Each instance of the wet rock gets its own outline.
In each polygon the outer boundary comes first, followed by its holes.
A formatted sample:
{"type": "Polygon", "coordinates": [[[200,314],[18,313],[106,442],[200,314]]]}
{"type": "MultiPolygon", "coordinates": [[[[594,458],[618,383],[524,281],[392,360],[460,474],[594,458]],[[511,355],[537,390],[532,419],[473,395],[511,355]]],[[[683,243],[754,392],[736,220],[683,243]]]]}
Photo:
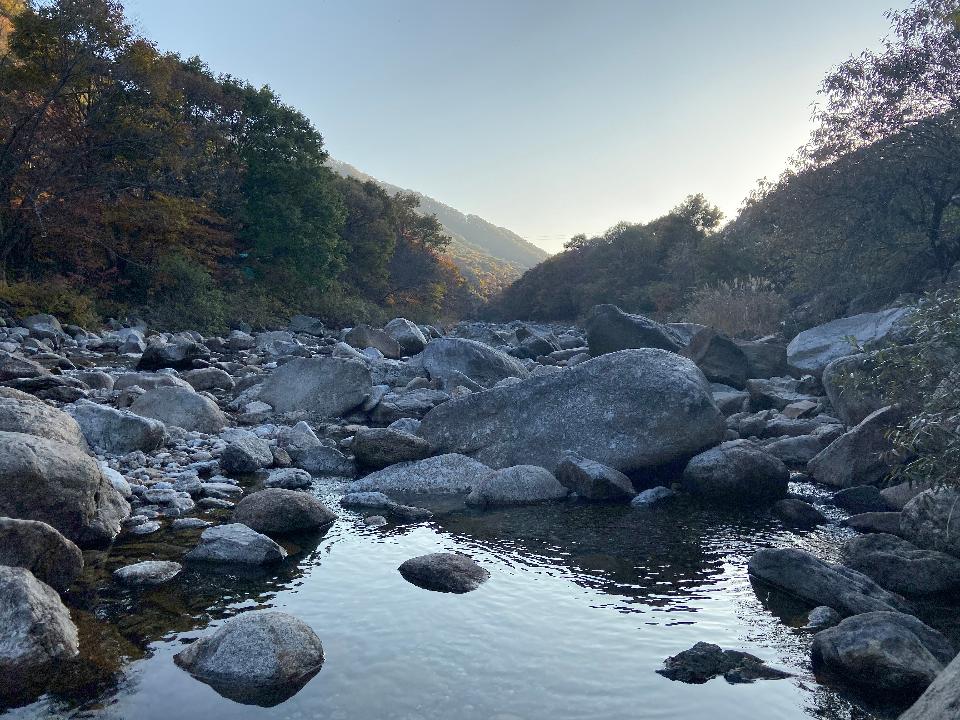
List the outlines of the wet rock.
{"type": "Polygon", "coordinates": [[[467,493],[492,474],[493,470],[488,466],[463,455],[455,454],[446,454],[413,462],[397,464],[371,474],[351,484],[350,492],[379,491],[387,493],[467,493]]]}
{"type": "Polygon", "coordinates": [[[312,478],[309,472],[298,468],[282,468],[280,469],[272,470],[264,481],[264,486],[269,488],[300,489],[308,489],[312,484],[312,478]]]}
{"type": "Polygon", "coordinates": [[[489,578],[490,573],[467,556],[457,553],[433,553],[410,559],[401,564],[398,569],[402,576],[410,583],[427,590],[460,594],[472,591],[489,578]]]}
{"type": "Polygon", "coordinates": [[[626,475],[610,467],[574,454],[568,454],[557,467],[556,476],[559,483],[584,499],[594,501],[624,501],[632,499],[636,494],[631,481],[626,475]]]}
{"type": "Polygon", "coordinates": [[[176,426],[188,431],[195,431],[210,434],[219,433],[227,424],[226,418],[215,403],[209,398],[190,389],[178,387],[158,387],[143,394],[135,400],[130,409],[136,414],[158,420],[169,426],[176,426]]]}
{"type": "Polygon", "coordinates": [[[307,624],[292,615],[275,611],[247,611],[229,620],[211,634],[198,640],[173,657],[174,661],[196,678],[212,687],[223,696],[241,703],[272,707],[295,695],[322,667],[324,656],[321,640],[307,624]]]}
{"type": "Polygon", "coordinates": [[[198,529],[205,528],[211,526],[213,522],[197,518],[177,518],[171,523],[171,527],[174,531],[198,529]]]}
{"type": "Polygon", "coordinates": [[[662,350],[642,349],[612,353],[547,376],[533,378],[511,386],[496,388],[444,403],[426,414],[419,432],[439,452],[462,452],[496,468],[528,463],[555,469],[567,453],[573,452],[624,472],[662,465],[690,455],[720,440],[725,431],[724,421],[712,399],[708,382],[690,360],[662,350]]]}
{"type": "Polygon", "coordinates": [[[472,489],[466,500],[466,504],[481,507],[495,507],[533,504],[561,499],[567,495],[568,491],[551,472],[542,467],[529,465],[519,465],[494,472],[478,482],[472,489]]]}
{"type": "Polygon", "coordinates": [[[820,630],[835,626],[841,622],[842,616],[832,608],[827,606],[819,606],[808,612],[808,622],[806,626],[807,629],[820,630]]]}
{"type": "Polygon", "coordinates": [[[812,505],[801,500],[788,498],[776,502],[772,508],[773,512],[787,524],[794,527],[809,528],[828,523],[826,517],[812,505]]]}
{"type": "Polygon", "coordinates": [[[899,720],[941,720],[960,717],[960,654],[936,677],[921,696],[904,714],[900,716],[899,720]]]}
{"type": "Polygon", "coordinates": [[[273,372],[262,384],[259,399],[271,405],[277,413],[305,412],[320,418],[330,418],[342,416],[362,404],[371,391],[372,383],[369,370],[361,362],[328,357],[320,358],[298,358],[286,363],[273,372]]]}
{"type": "Polygon", "coordinates": [[[799,333],[787,346],[788,363],[793,367],[818,376],[831,361],[850,355],[856,348],[851,342],[851,338],[861,347],[876,344],[895,335],[902,327],[912,311],[906,308],[895,308],[873,313],[865,313],[832,321],[799,333]]]}
{"type": "Polygon", "coordinates": [[[853,515],[842,521],[844,525],[861,533],[876,533],[899,534],[900,528],[901,512],[868,512],[853,515]]]}
{"type": "Polygon", "coordinates": [[[892,509],[876,486],[853,486],[835,493],[832,500],[833,504],[850,512],[855,513],[878,512],[886,512],[892,509]]]}
{"type": "Polygon", "coordinates": [[[158,370],[162,368],[170,368],[178,370],[185,370],[193,368],[195,360],[208,360],[211,352],[204,346],[194,341],[183,339],[179,339],[171,342],[165,343],[153,341],[146,347],[137,365],[137,370],[158,370]]]}
{"type": "Polygon", "coordinates": [[[0,515],[47,522],[66,537],[81,546],[109,542],[119,533],[121,521],[129,515],[130,507],[100,470],[98,463],[76,446],[19,433],[0,432],[0,515]]]}
{"type": "Polygon", "coordinates": [[[631,502],[631,507],[648,507],[677,497],[678,493],[670,488],[663,486],[658,486],[643,491],[634,497],[631,502]]]}
{"type": "Polygon", "coordinates": [[[671,329],[641,315],[627,314],[614,305],[605,304],[596,306],[590,312],[586,321],[587,342],[591,353],[594,357],[627,349],[654,348],[680,353],[684,344],[678,334],[671,329]]]}
{"type": "Polygon", "coordinates": [[[723,384],[742,389],[746,384],[748,364],[745,354],[733,340],[712,328],[707,328],[694,335],[686,349],[686,355],[691,358],[702,371],[709,381],[723,384]]]}
{"type": "Polygon", "coordinates": [[[895,408],[888,406],[871,414],[859,424],[830,444],[807,464],[811,475],[819,482],[837,487],[847,487],[877,483],[889,473],[889,467],[881,456],[892,446],[886,436],[886,431],[899,415],[899,411],[895,408]]]}
{"type": "Polygon", "coordinates": [[[344,336],[345,342],[356,349],[375,348],[386,358],[397,359],[401,357],[401,349],[399,343],[388,333],[365,324],[361,324],[350,329],[344,336]]]}
{"type": "Polygon", "coordinates": [[[220,466],[225,473],[249,474],[271,465],[273,461],[273,456],[269,443],[251,432],[233,431],[227,436],[229,442],[220,457],[220,466]]]}
{"type": "Polygon", "coordinates": [[[235,523],[242,523],[258,532],[274,536],[314,530],[331,524],[337,516],[320,501],[308,493],[278,488],[269,488],[245,496],[234,508],[232,519],[235,523]]]}
{"type": "Polygon", "coordinates": [[[903,613],[882,611],[864,613],[847,618],[834,627],[821,631],[814,636],[811,651],[812,666],[815,672],[864,689],[899,698],[919,696],[954,657],[955,652],[946,638],[914,617],[903,613]]]}
{"type": "Polygon", "coordinates": [[[909,542],[893,535],[880,533],[855,537],[849,540],[843,546],[843,558],[846,565],[870,577],[884,588],[903,595],[932,595],[960,590],[960,559],[939,551],[921,549],[909,542]]]}
{"type": "Polygon", "coordinates": [[[363,523],[368,526],[373,527],[381,527],[387,524],[387,519],[380,515],[371,515],[363,519],[363,523]]]}
{"type": "Polygon", "coordinates": [[[0,517],[0,565],[26,568],[38,579],[61,592],[69,588],[83,570],[84,563],[80,549],[51,526],[43,522],[0,517]]]}
{"type": "Polygon", "coordinates": [[[373,469],[379,469],[402,462],[421,460],[431,455],[431,448],[428,442],[422,438],[400,431],[387,428],[362,428],[355,433],[351,449],[356,458],[357,463],[362,467],[373,469]]]}
{"type": "Polygon", "coordinates": [[[960,491],[953,489],[931,489],[921,492],[903,508],[900,523],[900,535],[919,547],[945,552],[960,558],[960,491]]]}
{"type": "Polygon", "coordinates": [[[80,400],[68,408],[70,413],[79,425],[85,439],[90,446],[100,452],[120,455],[139,450],[146,452],[152,452],[163,446],[167,440],[166,428],[161,421],[86,400],[80,400]]]}
{"type": "Polygon", "coordinates": [[[690,460],[683,472],[683,489],[692,494],[718,501],[739,504],[754,504],[772,501],[785,496],[790,472],[781,460],[765,452],[759,447],[748,441],[737,440],[726,442],[694,457],[690,460]]]}
{"type": "Polygon", "coordinates": [[[746,652],[723,649],[719,646],[699,641],[689,649],[667,658],[664,662],[664,667],[655,672],[671,680],[694,684],[701,684],[722,674],[730,683],[740,683],[751,682],[757,679],[778,679],[790,677],[789,673],[767,666],[763,660],[746,652]]]}
{"type": "Polygon", "coordinates": [[[278,562],[287,556],[286,551],[270,538],[241,523],[232,523],[204,529],[199,544],[185,555],[186,560],[193,561],[250,565],[264,565],[278,562]]]}
{"type": "Polygon", "coordinates": [[[524,365],[518,360],[485,344],[472,340],[448,337],[429,342],[421,355],[423,366],[430,378],[439,379],[451,387],[462,384],[459,379],[463,376],[483,386],[492,385],[507,377],[527,378],[529,374],[524,365]]]}
{"type": "Polygon", "coordinates": [[[130,533],[137,535],[145,535],[154,533],[160,530],[161,526],[160,522],[152,520],[148,520],[138,524],[131,528],[130,533]]]}
{"type": "Polygon", "coordinates": [[[186,372],[182,374],[182,378],[192,386],[197,391],[206,391],[218,389],[227,390],[233,389],[235,382],[231,376],[223,370],[215,367],[207,367],[186,372]]]}
{"type": "Polygon", "coordinates": [[[35,397],[26,393],[9,388],[0,388],[0,431],[24,433],[76,446],[85,450],[87,446],[80,428],[76,421],[68,414],[51,406],[35,397]]]}
{"type": "Polygon", "coordinates": [[[132,586],[158,585],[170,581],[181,572],[182,566],[178,563],[170,561],[143,561],[117,569],[113,574],[114,578],[119,582],[125,585],[132,586]]]}
{"type": "Polygon", "coordinates": [[[905,611],[910,608],[902,598],[884,589],[867,576],[850,568],[821,561],[808,552],[794,548],[762,549],[753,555],[748,564],[748,574],[758,579],[813,605],[825,605],[833,608],[845,616],[880,610],[905,611]]]}

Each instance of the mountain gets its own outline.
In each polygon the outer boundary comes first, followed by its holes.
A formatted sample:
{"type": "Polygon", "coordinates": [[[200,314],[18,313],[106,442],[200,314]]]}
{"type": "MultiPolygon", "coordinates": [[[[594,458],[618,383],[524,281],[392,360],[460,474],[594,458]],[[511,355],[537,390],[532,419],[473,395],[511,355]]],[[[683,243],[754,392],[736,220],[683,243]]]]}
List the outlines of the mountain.
{"type": "Polygon", "coordinates": [[[413,190],[402,188],[373,177],[344,162],[330,158],[328,165],[338,174],[364,181],[373,181],[391,194],[399,192],[412,193],[420,198],[420,212],[426,215],[435,215],[452,239],[448,254],[467,279],[488,295],[511,283],[526,271],[549,257],[549,253],[534,245],[512,231],[495,225],[475,215],[463,213],[435,199],[413,190]]]}

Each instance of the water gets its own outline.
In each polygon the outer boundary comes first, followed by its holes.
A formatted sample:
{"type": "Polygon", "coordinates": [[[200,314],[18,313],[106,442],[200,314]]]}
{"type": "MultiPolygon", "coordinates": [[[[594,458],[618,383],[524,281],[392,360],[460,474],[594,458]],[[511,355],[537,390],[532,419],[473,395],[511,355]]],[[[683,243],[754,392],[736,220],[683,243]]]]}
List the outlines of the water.
{"type": "MultiPolygon", "coordinates": [[[[756,549],[770,545],[803,547],[830,558],[847,531],[835,526],[795,534],[761,511],[727,512],[683,502],[649,511],[571,503],[487,512],[448,510],[427,524],[369,529],[359,515],[346,511],[324,536],[303,541],[283,567],[267,574],[242,575],[189,569],[162,588],[130,591],[109,583],[109,571],[138,559],[178,557],[196,536],[168,532],[117,544],[109,554],[87,554],[91,568],[69,600],[81,629],[82,657],[54,677],[47,693],[32,704],[8,711],[7,718],[73,717],[136,720],[204,719],[469,720],[710,718],[714,720],[875,720],[893,718],[901,708],[865,708],[862,701],[817,684],[808,666],[809,636],[801,629],[803,609],[775,597],[763,604],[746,576],[746,561],[756,549]],[[322,670],[297,695],[272,708],[237,704],[179,669],[171,659],[186,640],[201,636],[230,616],[256,607],[286,610],[310,624],[322,639],[327,659],[322,670]],[[749,651],[795,674],[795,678],[730,686],[721,677],[699,686],[673,682],[654,673],[665,658],[702,640],[749,651]],[[466,596],[429,592],[405,582],[395,568],[409,557],[440,550],[467,552],[492,573],[489,581],[466,596]]],[[[335,504],[336,487],[318,489],[320,496],[335,504]]]]}

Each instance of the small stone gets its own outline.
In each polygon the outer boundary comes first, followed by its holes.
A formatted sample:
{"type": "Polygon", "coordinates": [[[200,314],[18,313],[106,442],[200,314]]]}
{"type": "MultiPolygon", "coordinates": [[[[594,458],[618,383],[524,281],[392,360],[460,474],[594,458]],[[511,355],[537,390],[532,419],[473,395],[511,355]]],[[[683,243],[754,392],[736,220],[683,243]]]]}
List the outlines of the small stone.
{"type": "Polygon", "coordinates": [[[123,584],[134,586],[162,584],[172,579],[181,572],[182,566],[178,563],[170,561],[144,561],[120,568],[113,573],[115,579],[123,584]]]}

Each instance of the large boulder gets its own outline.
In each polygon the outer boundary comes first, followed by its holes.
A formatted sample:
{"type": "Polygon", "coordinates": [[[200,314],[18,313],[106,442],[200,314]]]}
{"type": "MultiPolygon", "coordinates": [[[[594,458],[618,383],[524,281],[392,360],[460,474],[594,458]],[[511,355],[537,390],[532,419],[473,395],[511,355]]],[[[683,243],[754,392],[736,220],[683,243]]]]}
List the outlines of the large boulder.
{"type": "Polygon", "coordinates": [[[834,627],[823,630],[814,636],[811,651],[812,666],[816,673],[826,675],[851,685],[901,699],[919,696],[955,656],[954,650],[946,638],[913,616],[904,613],[879,611],[861,614],[846,618],[834,627]]]}
{"type": "Polygon", "coordinates": [[[422,588],[434,591],[461,594],[472,591],[489,578],[490,573],[467,556],[457,553],[433,553],[409,559],[401,564],[398,569],[401,574],[408,582],[422,588]]]}
{"type": "Polygon", "coordinates": [[[780,459],[747,440],[729,441],[695,456],[688,463],[683,473],[683,488],[689,493],[715,501],[739,504],[754,504],[775,501],[786,496],[790,471],[780,459]]]}
{"type": "Polygon", "coordinates": [[[883,406],[881,395],[867,383],[864,374],[869,371],[870,363],[876,353],[860,353],[834,359],[824,367],[821,381],[828,398],[838,417],[846,424],[852,426],[858,424],[865,418],[883,406]]]}
{"type": "Polygon", "coordinates": [[[939,673],[923,694],[905,713],[900,716],[898,720],[941,720],[960,717],[960,655],[957,655],[943,671],[939,673]]]}
{"type": "Polygon", "coordinates": [[[960,590],[960,559],[939,551],[918,548],[910,542],[890,534],[878,533],[857,536],[847,541],[843,547],[843,558],[846,565],[872,578],[884,588],[903,595],[931,595],[960,590]]]}
{"type": "Polygon", "coordinates": [[[38,362],[16,355],[0,352],[0,382],[5,382],[13,380],[45,376],[50,373],[38,362]]]}
{"type": "Polygon", "coordinates": [[[323,337],[325,330],[323,322],[319,319],[314,317],[303,315],[295,315],[290,320],[288,327],[288,331],[295,333],[301,333],[311,335],[317,337],[323,337]]]}
{"type": "Polygon", "coordinates": [[[818,482],[844,488],[856,485],[876,484],[888,474],[890,469],[882,454],[892,447],[885,433],[899,416],[898,408],[887,406],[870,414],[856,426],[832,442],[808,463],[808,471],[818,482]]]}
{"type": "Polygon", "coordinates": [[[44,521],[78,545],[93,545],[112,540],[119,533],[121,521],[129,515],[129,505],[104,475],[96,461],[76,446],[19,433],[0,432],[0,516],[44,521]]]}
{"type": "Polygon", "coordinates": [[[401,356],[401,348],[399,342],[384,330],[377,329],[365,324],[360,324],[350,329],[344,336],[345,342],[352,347],[359,349],[374,348],[382,353],[384,357],[398,360],[401,356]]]}
{"type": "Polygon", "coordinates": [[[59,591],[65,591],[81,573],[84,565],[81,551],[77,546],[45,522],[0,517],[0,565],[19,567],[29,570],[36,578],[59,591]]]}
{"type": "Polygon", "coordinates": [[[371,373],[362,362],[337,358],[325,357],[321,358],[298,358],[286,363],[273,372],[262,385],[259,398],[281,413],[301,411],[321,418],[333,418],[341,416],[362,404],[372,391],[371,373]]]}
{"type": "Polygon", "coordinates": [[[785,345],[773,342],[735,340],[746,359],[747,366],[746,370],[748,378],[768,378],[789,375],[789,369],[785,345]]]}
{"type": "Polygon", "coordinates": [[[593,307],[586,320],[586,332],[589,351],[594,357],[627,349],[655,348],[680,353],[684,345],[679,335],[669,328],[643,316],[625,313],[614,305],[605,304],[593,307]]]}
{"type": "Polygon", "coordinates": [[[232,519],[234,523],[242,523],[256,531],[270,536],[290,534],[313,530],[330,524],[338,517],[319,500],[305,492],[279,488],[267,488],[244,497],[234,508],[232,519]]]}
{"type": "Polygon", "coordinates": [[[465,377],[483,386],[491,385],[508,377],[528,378],[529,372],[519,360],[478,341],[460,338],[446,337],[428,343],[421,355],[423,366],[431,378],[439,379],[451,387],[461,384],[461,378],[465,377]]]}
{"type": "Polygon", "coordinates": [[[468,457],[458,454],[445,454],[418,461],[396,464],[373,473],[351,484],[350,492],[375,491],[387,493],[420,494],[467,493],[492,474],[493,470],[488,466],[468,457]]]}
{"type": "Polygon", "coordinates": [[[355,433],[351,448],[358,464],[362,467],[373,469],[379,469],[402,462],[421,460],[431,455],[431,446],[421,437],[397,430],[386,428],[362,428],[355,433]]]}
{"type": "Polygon", "coordinates": [[[267,565],[281,561],[287,556],[286,551],[270,538],[239,522],[206,528],[202,533],[198,545],[184,556],[187,561],[250,565],[267,565]]]}
{"type": "Polygon", "coordinates": [[[324,656],[321,640],[307,624],[293,616],[282,612],[262,610],[244,612],[228,621],[211,634],[196,641],[174,656],[174,661],[196,678],[211,686],[220,694],[241,703],[271,707],[293,696],[322,668],[324,656]]]}
{"type": "Polygon", "coordinates": [[[203,345],[194,341],[183,338],[168,342],[152,341],[145,349],[137,365],[137,370],[157,370],[163,368],[172,368],[178,370],[185,370],[193,368],[195,360],[209,360],[211,351],[203,345]]]}
{"type": "Polygon", "coordinates": [[[906,504],[901,514],[900,523],[900,534],[918,547],[941,551],[960,558],[960,491],[950,488],[930,489],[923,491],[906,504]]]}
{"type": "Polygon", "coordinates": [[[217,389],[226,390],[230,390],[234,388],[235,382],[231,375],[222,369],[214,367],[204,367],[182,373],[182,379],[197,391],[209,391],[217,389]]]}
{"type": "Polygon", "coordinates": [[[467,504],[482,507],[512,506],[533,504],[561,499],[568,494],[568,490],[562,486],[551,472],[542,467],[529,465],[519,465],[494,472],[475,485],[466,499],[467,504]]]}
{"type": "Polygon", "coordinates": [[[852,354],[857,346],[864,347],[877,344],[894,335],[903,328],[913,310],[906,308],[893,308],[873,313],[865,313],[836,320],[801,332],[788,344],[787,351],[788,361],[791,366],[804,372],[819,375],[832,360],[852,354]]]}
{"type": "Polygon", "coordinates": [[[748,365],[745,353],[732,339],[712,328],[707,328],[694,335],[686,349],[686,353],[704,373],[708,380],[738,388],[744,388],[748,376],[748,365]]]}
{"type": "Polygon", "coordinates": [[[270,444],[250,431],[231,431],[228,436],[228,443],[220,458],[220,466],[224,472],[232,474],[248,474],[269,466],[274,462],[270,444]]]}
{"type": "Polygon", "coordinates": [[[841,565],[830,564],[820,560],[808,552],[795,548],[767,549],[758,550],[751,558],[748,564],[748,571],[751,576],[815,606],[824,605],[833,608],[845,616],[880,610],[908,611],[909,607],[901,597],[885,590],[866,575],[841,565]]]}
{"type": "Polygon", "coordinates": [[[555,373],[445,402],[427,413],[419,432],[438,451],[468,454],[493,467],[500,468],[521,464],[535,464],[553,470],[571,451],[624,472],[662,465],[688,457],[721,440],[725,432],[724,419],[714,403],[708,381],[690,360],[664,350],[642,349],[610,353],[555,373]]]}
{"type": "Polygon", "coordinates": [[[404,318],[395,318],[384,327],[384,331],[396,340],[399,344],[401,351],[404,355],[413,355],[422,352],[428,341],[418,326],[412,322],[404,318]]]}
{"type": "Polygon", "coordinates": [[[0,431],[25,433],[76,446],[85,449],[87,445],[80,427],[70,415],[53,407],[31,395],[11,388],[0,388],[0,431]]]}
{"type": "Polygon", "coordinates": [[[84,437],[91,447],[100,452],[120,455],[136,451],[152,452],[164,445],[167,440],[167,432],[163,422],[128,411],[113,408],[86,400],[78,400],[75,404],[68,406],[68,410],[81,429],[84,437]]]}
{"type": "Polygon", "coordinates": [[[30,331],[30,335],[39,339],[59,341],[68,337],[64,331],[60,323],[55,316],[48,314],[34,314],[22,320],[21,324],[30,331]]]}
{"type": "Polygon", "coordinates": [[[179,387],[158,387],[139,396],[129,409],[138,415],[158,420],[166,425],[209,434],[219,433],[227,424],[226,418],[213,400],[190,389],[179,387]]]}
{"type": "Polygon", "coordinates": [[[557,467],[556,476],[559,482],[582,499],[593,501],[630,501],[636,494],[631,481],[627,476],[615,469],[572,453],[565,456],[557,467]]]}

